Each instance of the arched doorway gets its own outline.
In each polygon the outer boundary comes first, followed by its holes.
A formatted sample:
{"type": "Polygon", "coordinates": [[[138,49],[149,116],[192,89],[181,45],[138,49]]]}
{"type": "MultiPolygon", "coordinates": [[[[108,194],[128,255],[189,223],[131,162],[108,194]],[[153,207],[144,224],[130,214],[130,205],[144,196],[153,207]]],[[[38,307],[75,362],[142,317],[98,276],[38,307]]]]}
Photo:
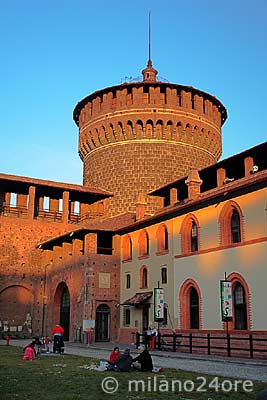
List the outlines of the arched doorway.
{"type": "Polygon", "coordinates": [[[60,324],[64,329],[64,340],[69,340],[69,336],[70,314],[70,296],[69,291],[67,285],[63,282],[61,282],[58,286],[55,294],[54,303],[54,319],[55,323],[60,323],[60,324]]]}
{"type": "Polygon", "coordinates": [[[190,328],[193,329],[199,329],[199,297],[197,291],[194,287],[191,287],[190,292],[190,328]]]}
{"type": "Polygon", "coordinates": [[[240,330],[246,330],[248,325],[247,322],[247,314],[246,299],[244,287],[238,282],[235,287],[234,290],[234,321],[235,329],[240,330]]]}
{"type": "Polygon", "coordinates": [[[70,297],[68,288],[65,286],[64,290],[63,290],[61,299],[60,316],[60,324],[64,329],[64,340],[69,340],[69,332],[70,312],[70,297]]]}
{"type": "Polygon", "coordinates": [[[96,312],[96,320],[95,341],[101,342],[105,342],[110,341],[110,310],[109,306],[105,304],[102,304],[97,307],[96,312]]]}
{"type": "Polygon", "coordinates": [[[188,277],[181,286],[179,294],[180,312],[180,325],[181,329],[201,329],[202,324],[201,311],[202,298],[200,289],[196,281],[188,277]]]}

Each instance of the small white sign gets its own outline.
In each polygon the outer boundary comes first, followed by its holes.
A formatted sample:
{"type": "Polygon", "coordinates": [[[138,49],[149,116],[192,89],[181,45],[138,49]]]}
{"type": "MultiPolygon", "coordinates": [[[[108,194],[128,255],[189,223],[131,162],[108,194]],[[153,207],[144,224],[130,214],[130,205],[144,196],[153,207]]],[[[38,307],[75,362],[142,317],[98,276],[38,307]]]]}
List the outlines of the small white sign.
{"type": "Polygon", "coordinates": [[[154,288],[154,321],[159,321],[164,319],[164,289],[162,288],[154,288]]]}
{"type": "Polygon", "coordinates": [[[83,332],[87,332],[91,329],[94,329],[95,327],[95,320],[83,320],[83,332]]]}
{"type": "Polygon", "coordinates": [[[222,281],[224,280],[220,281],[221,285],[221,307],[222,321],[228,321],[232,320],[232,282],[230,281],[222,281]]]}

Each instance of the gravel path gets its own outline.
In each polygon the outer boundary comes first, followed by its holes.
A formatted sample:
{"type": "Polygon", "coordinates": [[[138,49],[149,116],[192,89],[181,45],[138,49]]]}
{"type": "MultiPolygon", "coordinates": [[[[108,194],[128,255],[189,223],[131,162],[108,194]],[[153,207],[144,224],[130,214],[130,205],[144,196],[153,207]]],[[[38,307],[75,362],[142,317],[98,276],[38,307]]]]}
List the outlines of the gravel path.
{"type": "MultiPolygon", "coordinates": [[[[201,376],[204,374],[210,374],[218,376],[252,380],[257,381],[267,382],[267,363],[258,363],[254,361],[250,363],[242,362],[237,362],[225,360],[192,359],[190,359],[184,356],[180,358],[178,354],[175,356],[160,356],[152,354],[153,364],[161,367],[178,369],[196,372],[201,376]]],[[[99,359],[107,359],[111,351],[107,350],[84,348],[77,347],[73,345],[66,345],[66,351],[68,354],[79,355],[91,357],[99,359]]]]}
{"type": "MultiPolygon", "coordinates": [[[[255,360],[235,360],[213,358],[206,356],[196,356],[189,354],[169,353],[165,353],[154,351],[152,355],[154,365],[166,368],[172,368],[195,372],[199,373],[199,377],[205,374],[211,374],[216,376],[236,378],[239,379],[248,379],[258,381],[267,382],[267,361],[255,360]]],[[[102,349],[100,347],[85,347],[84,345],[72,343],[65,343],[65,350],[66,354],[78,355],[100,359],[108,359],[112,346],[110,343],[108,349],[102,349]]],[[[16,346],[23,347],[28,340],[15,340],[10,344],[16,346]]],[[[0,345],[4,345],[5,341],[0,340],[0,345]]],[[[125,348],[125,345],[120,345],[121,349],[125,348]]],[[[133,354],[134,354],[134,350],[132,346],[130,346],[133,354]]]]}

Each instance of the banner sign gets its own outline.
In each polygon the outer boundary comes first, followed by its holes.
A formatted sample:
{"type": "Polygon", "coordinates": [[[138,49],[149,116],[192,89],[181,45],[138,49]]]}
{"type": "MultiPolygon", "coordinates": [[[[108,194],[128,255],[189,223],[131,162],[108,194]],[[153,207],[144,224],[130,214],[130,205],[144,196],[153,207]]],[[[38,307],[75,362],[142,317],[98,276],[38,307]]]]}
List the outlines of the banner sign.
{"type": "Polygon", "coordinates": [[[224,280],[220,280],[221,298],[221,309],[222,321],[231,321],[232,319],[232,282],[224,280]]]}
{"type": "Polygon", "coordinates": [[[154,321],[162,321],[164,318],[164,289],[162,288],[154,288],[154,321]]]}

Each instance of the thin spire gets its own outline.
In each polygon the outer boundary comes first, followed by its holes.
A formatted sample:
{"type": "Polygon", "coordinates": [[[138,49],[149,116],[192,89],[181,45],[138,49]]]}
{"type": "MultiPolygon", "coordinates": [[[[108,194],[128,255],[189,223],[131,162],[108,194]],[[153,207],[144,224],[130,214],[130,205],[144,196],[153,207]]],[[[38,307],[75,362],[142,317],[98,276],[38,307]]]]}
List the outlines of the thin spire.
{"type": "Polygon", "coordinates": [[[149,9],[148,18],[148,58],[147,67],[142,71],[143,77],[143,81],[156,81],[156,76],[158,72],[159,71],[155,70],[152,66],[151,53],[151,12],[149,9]]]}
{"type": "Polygon", "coordinates": [[[151,61],[151,12],[149,9],[148,29],[148,61],[151,61]]]}

